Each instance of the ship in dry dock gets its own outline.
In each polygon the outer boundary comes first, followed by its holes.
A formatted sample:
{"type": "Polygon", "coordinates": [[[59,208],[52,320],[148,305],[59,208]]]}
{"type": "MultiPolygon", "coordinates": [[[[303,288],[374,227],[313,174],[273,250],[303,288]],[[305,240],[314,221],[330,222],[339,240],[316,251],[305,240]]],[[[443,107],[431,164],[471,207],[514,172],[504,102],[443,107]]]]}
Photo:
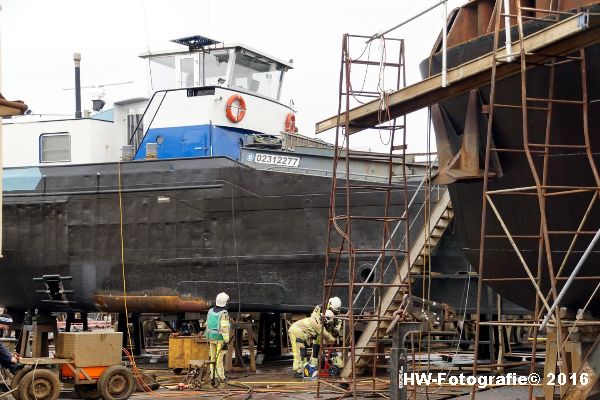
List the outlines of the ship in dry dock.
{"type": "MultiPolygon", "coordinates": [[[[123,311],[123,279],[127,285],[128,311],[177,313],[207,311],[216,294],[224,290],[231,294],[231,302],[243,310],[310,311],[316,298],[320,298],[326,229],[330,200],[332,147],[326,143],[300,135],[295,127],[296,111],[279,100],[284,77],[293,65],[240,44],[228,45],[199,36],[177,39],[180,48],[143,55],[152,66],[154,84],[161,87],[150,99],[132,99],[115,103],[114,122],[90,118],[5,124],[4,215],[4,243],[0,271],[0,303],[16,314],[28,310],[72,312],[76,311],[123,311]],[[31,145],[27,152],[16,152],[25,142],[31,145]]],[[[349,176],[358,182],[382,180],[388,166],[356,151],[349,176]]],[[[356,198],[365,216],[374,213],[384,195],[369,193],[356,198]]],[[[415,183],[409,195],[413,197],[426,169],[420,164],[407,162],[415,183]]],[[[367,247],[376,245],[370,238],[376,227],[368,228],[360,239],[367,247]]],[[[396,208],[404,204],[404,194],[398,190],[393,199],[396,208]]],[[[370,272],[366,264],[358,276],[370,272]]],[[[402,163],[396,163],[394,171],[404,168],[402,163]]],[[[82,57],[75,55],[76,69],[82,57]]]]}

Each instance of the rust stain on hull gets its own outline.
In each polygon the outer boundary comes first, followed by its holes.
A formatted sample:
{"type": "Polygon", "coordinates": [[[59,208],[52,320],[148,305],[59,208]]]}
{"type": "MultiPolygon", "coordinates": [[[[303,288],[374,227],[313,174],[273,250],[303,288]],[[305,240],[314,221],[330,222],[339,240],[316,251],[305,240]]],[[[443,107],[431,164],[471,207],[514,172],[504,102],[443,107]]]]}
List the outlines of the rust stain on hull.
{"type": "MultiPolygon", "coordinates": [[[[130,312],[157,312],[168,313],[191,312],[203,312],[208,310],[211,305],[205,300],[200,298],[188,297],[183,298],[176,295],[126,295],[127,309],[130,312]]],[[[125,311],[125,297],[122,295],[115,295],[99,294],[94,296],[94,302],[98,310],[108,312],[121,312],[125,311]]]]}

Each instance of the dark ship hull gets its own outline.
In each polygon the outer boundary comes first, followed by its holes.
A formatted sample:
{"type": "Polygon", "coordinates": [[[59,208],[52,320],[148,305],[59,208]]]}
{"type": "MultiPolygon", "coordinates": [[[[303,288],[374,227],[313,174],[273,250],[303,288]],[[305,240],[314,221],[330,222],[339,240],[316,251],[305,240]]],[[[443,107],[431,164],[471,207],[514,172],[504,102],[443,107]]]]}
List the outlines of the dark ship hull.
{"type": "MultiPolygon", "coordinates": [[[[495,290],[508,299],[531,310],[535,304],[535,292],[517,255],[506,238],[487,238],[485,246],[484,278],[505,278],[490,284],[495,290]]],[[[482,198],[482,179],[458,180],[449,185],[458,233],[466,256],[476,269],[479,265],[482,198]]],[[[574,235],[562,235],[555,232],[577,230],[594,192],[585,192],[576,195],[548,197],[546,207],[550,230],[556,233],[552,235],[552,259],[556,272],[563,262],[574,235]]],[[[596,183],[585,152],[581,149],[556,148],[550,151],[547,185],[595,187],[596,183]]],[[[539,236],[540,216],[537,196],[496,196],[493,200],[512,235],[539,236]]],[[[587,64],[587,87],[589,99],[589,130],[594,161],[597,165],[600,158],[600,86],[600,44],[585,48],[587,64]]],[[[524,154],[516,152],[497,153],[503,177],[489,180],[489,190],[530,186],[536,185],[524,154]]],[[[551,123],[552,144],[584,144],[582,106],[555,107],[551,123]]],[[[493,123],[493,139],[495,148],[523,149],[521,109],[495,108],[493,123]]],[[[445,119],[435,127],[436,134],[446,137],[458,149],[467,116],[469,93],[438,103],[445,119]]],[[[459,43],[448,49],[448,67],[452,68],[492,51],[493,32],[472,38],[458,38],[459,43]]],[[[554,98],[578,100],[582,98],[580,65],[576,61],[556,66],[554,98]]],[[[596,205],[592,209],[582,230],[588,231],[576,241],[572,253],[565,263],[558,285],[559,290],[589,244],[593,234],[600,225],[600,206],[596,205]]],[[[576,310],[583,307],[598,282],[593,279],[576,280],[560,305],[576,310]]],[[[519,74],[496,82],[496,103],[521,105],[521,84],[519,74]]],[[[527,72],[527,92],[529,97],[548,98],[549,68],[536,66],[527,72]]],[[[537,266],[538,241],[530,238],[515,239],[517,246],[535,276],[537,266]]],[[[530,143],[544,143],[546,113],[529,111],[530,143]]],[[[441,72],[441,57],[436,48],[432,57],[421,64],[422,76],[428,76],[441,72]]],[[[597,266],[600,262],[600,249],[594,249],[578,276],[597,276],[597,266]]],[[[487,123],[479,125],[480,163],[482,168],[488,118],[478,106],[479,118],[487,123]]],[[[503,235],[502,228],[497,218],[488,210],[486,235],[503,235]]],[[[490,86],[478,88],[479,106],[489,102],[490,86]]],[[[481,15],[482,8],[491,16],[490,1],[483,0],[470,4],[479,7],[479,18],[487,22],[481,15]]],[[[525,23],[526,34],[548,26],[543,21],[525,23]]],[[[546,262],[544,263],[542,288],[547,293],[550,286],[546,262]]],[[[588,309],[600,311],[600,298],[596,297],[588,309]]],[[[542,157],[538,154],[533,157],[539,172],[542,168],[542,157]]],[[[465,22],[455,15],[454,25],[465,22]]],[[[591,12],[599,12],[600,6],[591,6],[591,12]]],[[[502,34],[499,42],[503,47],[504,39],[502,34]]],[[[513,40],[518,36],[513,28],[513,40]]]]}
{"type": "MultiPolygon", "coordinates": [[[[128,311],[173,313],[206,310],[218,292],[229,292],[233,308],[239,303],[245,311],[308,311],[321,301],[323,290],[323,271],[331,188],[331,178],[257,170],[225,157],[214,157],[84,165],[5,169],[3,257],[0,262],[0,303],[12,312],[34,309],[58,311],[124,311],[123,270],[125,277],[128,311]],[[123,255],[121,251],[121,225],[123,234],[123,255]]],[[[384,196],[370,192],[352,198],[362,215],[379,215],[384,196]]],[[[380,246],[381,226],[361,226],[357,246],[370,247],[380,246]]],[[[402,214],[404,200],[400,191],[392,196],[392,213],[402,214]]]]}

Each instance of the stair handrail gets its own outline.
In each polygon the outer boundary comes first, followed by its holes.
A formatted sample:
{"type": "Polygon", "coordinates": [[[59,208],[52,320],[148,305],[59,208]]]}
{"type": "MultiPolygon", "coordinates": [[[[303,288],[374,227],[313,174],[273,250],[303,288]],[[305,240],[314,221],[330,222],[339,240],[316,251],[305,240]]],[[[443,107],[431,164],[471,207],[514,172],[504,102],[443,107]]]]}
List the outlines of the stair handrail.
{"type": "MultiPolygon", "coordinates": [[[[364,314],[365,311],[370,300],[374,297],[375,293],[375,287],[372,293],[367,300],[360,313],[364,314]]],[[[384,277],[392,265],[393,260],[390,260],[383,273],[384,277]]],[[[406,238],[406,233],[402,240],[397,249],[398,251],[405,242],[406,238]]],[[[422,210],[424,209],[426,203],[424,202],[421,206],[416,215],[420,215],[422,210]]],[[[438,185],[433,185],[431,191],[432,193],[435,189],[439,190],[440,186],[438,185]]],[[[414,217],[413,221],[409,227],[410,230],[418,219],[414,217]]],[[[415,260],[411,260],[413,264],[416,259],[415,260]]],[[[372,270],[373,271],[375,270],[375,266],[372,270]]],[[[358,295],[355,297],[358,298],[358,295]]],[[[448,189],[446,188],[444,191],[448,189]]],[[[363,286],[361,290],[364,288],[363,286]]],[[[426,221],[423,222],[426,223],[426,221]]],[[[438,200],[439,202],[439,197],[438,200]]],[[[412,269],[412,264],[411,267],[412,269]]]]}
{"type": "Polygon", "coordinates": [[[175,90],[182,90],[180,89],[172,89],[168,90],[159,90],[154,92],[143,113],[135,128],[128,139],[128,144],[134,146],[134,155],[136,154],[146,134],[150,128],[159,111],[166,96],[168,92],[175,90]],[[145,119],[145,117],[154,101],[158,93],[164,94],[161,99],[161,100],[148,125],[144,132],[143,128],[140,130],[140,126],[145,119]],[[142,133],[140,136],[140,131],[142,131],[142,133]]]}
{"type": "MultiPolygon", "coordinates": [[[[407,218],[406,212],[411,210],[410,208],[416,199],[421,190],[422,186],[426,182],[430,175],[424,173],[424,175],[420,182],[402,216],[402,218],[407,218]]],[[[388,252],[388,248],[401,225],[405,221],[399,220],[387,241],[385,245],[384,252],[388,252]]],[[[371,279],[383,257],[383,253],[379,255],[369,274],[365,280],[367,282],[371,279]]],[[[424,207],[425,201],[418,210],[409,227],[409,231],[413,226],[424,207]]],[[[353,301],[353,306],[355,306],[365,288],[363,285],[360,289],[353,301]]],[[[398,246],[398,248],[392,251],[398,251],[404,243],[407,235],[405,234],[398,246]]],[[[427,168],[430,168],[437,161],[437,155],[430,163],[427,168]]],[[[384,277],[391,264],[391,261],[384,271],[384,277]]],[[[434,188],[439,188],[439,185],[434,185],[430,188],[432,193],[434,188]]],[[[366,305],[361,309],[361,314],[365,311],[366,305]]],[[[373,295],[371,295],[365,304],[367,303],[373,295]]]]}

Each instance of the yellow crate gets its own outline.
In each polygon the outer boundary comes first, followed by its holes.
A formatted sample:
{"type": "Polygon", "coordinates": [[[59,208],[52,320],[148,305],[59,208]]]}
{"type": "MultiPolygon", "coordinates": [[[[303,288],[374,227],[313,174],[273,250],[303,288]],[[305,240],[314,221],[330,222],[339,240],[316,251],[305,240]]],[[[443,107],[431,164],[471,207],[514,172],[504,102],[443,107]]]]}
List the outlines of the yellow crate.
{"type": "Polygon", "coordinates": [[[181,368],[186,369],[189,367],[190,360],[209,360],[209,350],[208,343],[204,338],[195,336],[173,336],[169,338],[169,351],[168,368],[175,369],[181,368]]]}

